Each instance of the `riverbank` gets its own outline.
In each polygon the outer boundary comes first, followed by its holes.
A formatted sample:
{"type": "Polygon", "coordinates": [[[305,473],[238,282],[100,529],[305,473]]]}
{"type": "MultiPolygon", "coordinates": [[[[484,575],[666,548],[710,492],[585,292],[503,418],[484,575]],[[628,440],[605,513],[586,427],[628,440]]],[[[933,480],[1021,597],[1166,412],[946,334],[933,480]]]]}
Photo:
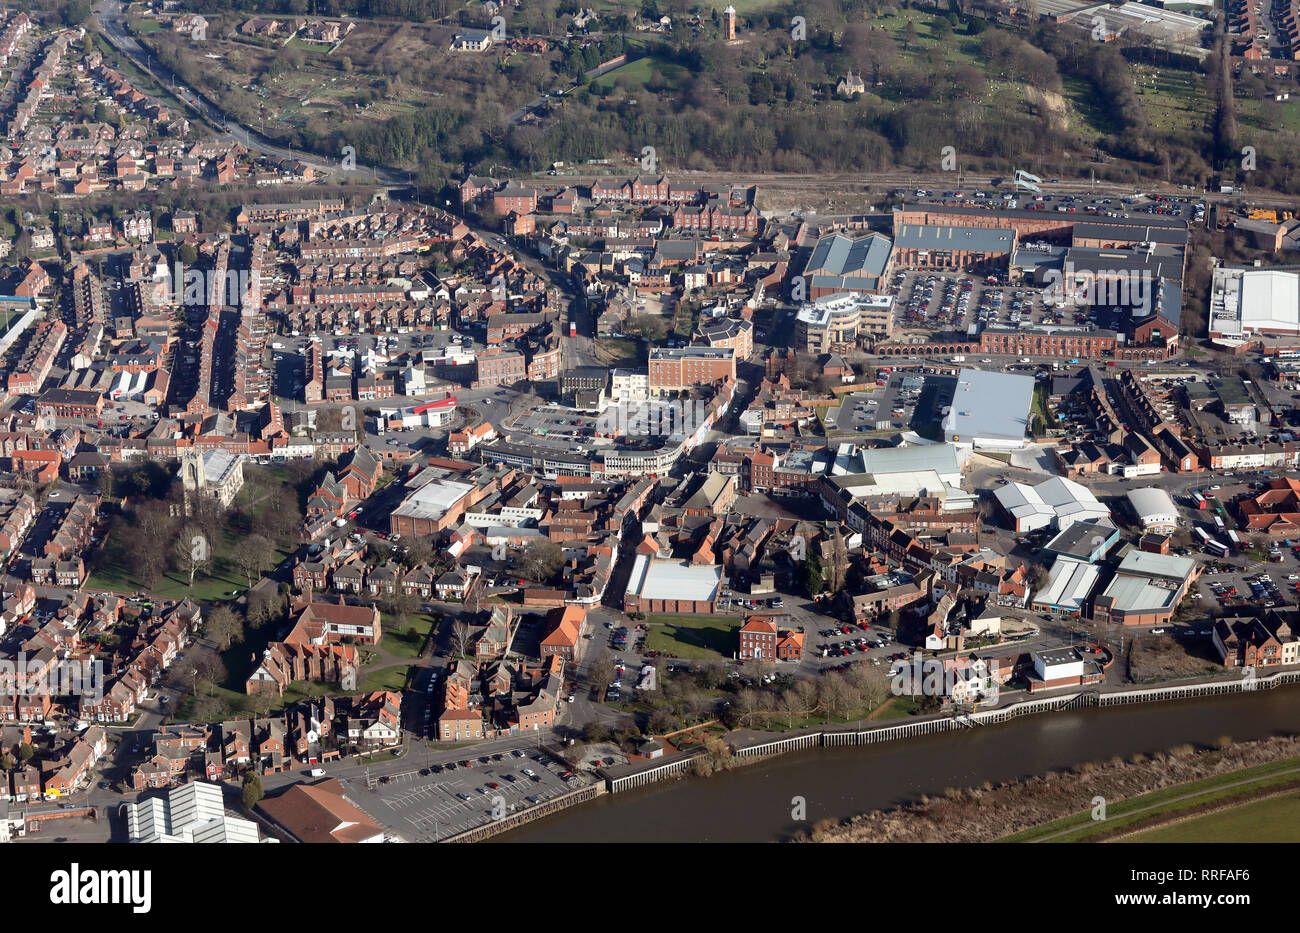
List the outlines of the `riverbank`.
{"type": "MultiPolygon", "coordinates": [[[[1245,784],[1275,780],[1287,783],[1300,775],[1300,737],[1294,736],[1236,743],[1223,736],[1216,747],[1197,749],[1186,743],[1152,754],[1082,763],[1074,767],[996,786],[987,782],[975,788],[946,788],[940,797],[924,796],[916,803],[864,813],[837,824],[822,823],[812,827],[805,839],[820,842],[956,842],[1029,841],[1035,838],[1070,840],[1070,823],[1086,828],[1083,837],[1093,840],[1126,835],[1143,825],[1154,825],[1173,819],[1156,812],[1144,816],[1139,798],[1160,792],[1245,772],[1250,778],[1245,784]],[[1265,766],[1287,763],[1274,771],[1265,766]]],[[[1228,780],[1221,789],[1230,794],[1236,782],[1228,780]]],[[[1171,799],[1197,796],[1194,790],[1185,795],[1170,794],[1171,799]]],[[[1205,786],[1206,804],[1216,788],[1205,786]]]]}
{"type": "Polygon", "coordinates": [[[1291,690],[1268,689],[1299,679],[1294,671],[1261,680],[1254,691],[1242,691],[1239,683],[1180,687],[1113,695],[1103,704],[1096,694],[1035,700],[1012,709],[981,711],[976,722],[997,728],[978,728],[951,721],[914,721],[869,730],[774,737],[751,734],[719,762],[707,780],[685,780],[693,756],[616,769],[606,775],[610,793],[499,836],[500,841],[563,842],[768,842],[806,837],[809,825],[838,826],[854,815],[915,802],[923,795],[941,796],[946,788],[1019,781],[1086,762],[1153,754],[1181,743],[1208,748],[1225,734],[1243,742],[1296,732],[1298,696],[1291,690]],[[808,802],[803,819],[790,817],[794,797],[808,802]]]}

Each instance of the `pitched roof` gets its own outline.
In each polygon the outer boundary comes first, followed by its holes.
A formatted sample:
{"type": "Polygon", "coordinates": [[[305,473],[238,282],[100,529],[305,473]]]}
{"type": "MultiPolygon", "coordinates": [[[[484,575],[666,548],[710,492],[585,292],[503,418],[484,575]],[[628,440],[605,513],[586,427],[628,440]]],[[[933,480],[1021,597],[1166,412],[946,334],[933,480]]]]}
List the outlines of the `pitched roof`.
{"type": "Polygon", "coordinates": [[[382,834],[382,828],[347,799],[342,784],[336,779],[331,778],[312,784],[296,784],[278,796],[262,801],[258,807],[302,843],[354,843],[366,841],[382,834]]]}

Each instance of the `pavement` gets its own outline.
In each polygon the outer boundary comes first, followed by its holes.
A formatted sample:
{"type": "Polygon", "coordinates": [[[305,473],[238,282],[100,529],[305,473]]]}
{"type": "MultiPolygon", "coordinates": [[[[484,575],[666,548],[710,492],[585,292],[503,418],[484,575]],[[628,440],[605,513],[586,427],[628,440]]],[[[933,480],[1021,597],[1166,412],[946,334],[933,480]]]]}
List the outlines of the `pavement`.
{"type": "Polygon", "coordinates": [[[522,810],[596,781],[595,775],[573,771],[544,752],[519,748],[437,763],[431,761],[418,770],[409,770],[382,780],[369,781],[351,776],[343,781],[349,795],[362,809],[406,842],[433,842],[522,810]],[[566,782],[560,774],[572,775],[566,782]]]}

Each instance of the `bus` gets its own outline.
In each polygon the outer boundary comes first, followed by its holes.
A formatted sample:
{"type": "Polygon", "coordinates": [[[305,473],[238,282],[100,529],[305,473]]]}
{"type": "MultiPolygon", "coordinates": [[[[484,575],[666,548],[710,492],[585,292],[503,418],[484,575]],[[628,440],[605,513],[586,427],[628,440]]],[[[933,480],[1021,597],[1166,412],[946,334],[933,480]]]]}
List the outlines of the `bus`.
{"type": "Polygon", "coordinates": [[[1206,544],[1206,548],[1210,553],[1219,558],[1226,557],[1228,553],[1228,548],[1220,542],[1214,539],[1209,539],[1206,544]]]}
{"type": "Polygon", "coordinates": [[[1205,497],[1199,492],[1194,491],[1192,495],[1194,505],[1198,510],[1202,510],[1208,508],[1208,503],[1205,497]]]}
{"type": "Polygon", "coordinates": [[[1228,538],[1233,552],[1235,553],[1241,550],[1243,546],[1238,534],[1235,530],[1230,530],[1228,533],[1228,538]]]}
{"type": "Polygon", "coordinates": [[[1223,532],[1226,528],[1225,524],[1221,515],[1216,515],[1214,521],[1215,519],[1215,525],[1219,532],[1223,532]]]}
{"type": "Polygon", "coordinates": [[[1194,530],[1202,545],[1206,544],[1211,540],[1204,528],[1197,526],[1194,530]]]}

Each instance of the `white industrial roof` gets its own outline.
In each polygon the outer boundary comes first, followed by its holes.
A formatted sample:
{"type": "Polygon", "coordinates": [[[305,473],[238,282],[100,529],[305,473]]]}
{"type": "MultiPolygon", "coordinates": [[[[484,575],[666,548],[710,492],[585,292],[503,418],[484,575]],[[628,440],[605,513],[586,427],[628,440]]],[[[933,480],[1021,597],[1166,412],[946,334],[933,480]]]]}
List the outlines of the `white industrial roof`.
{"type": "Polygon", "coordinates": [[[1177,516],[1177,511],[1173,500],[1165,490],[1153,487],[1131,490],[1127,492],[1127,497],[1136,515],[1144,521],[1153,518],[1165,516],[1177,516]]]}
{"type": "Polygon", "coordinates": [[[1117,572],[1124,574],[1131,574],[1180,580],[1185,579],[1193,572],[1197,563],[1195,559],[1171,554],[1160,554],[1135,549],[1128,552],[1121,561],[1117,572]]]}
{"type": "Polygon", "coordinates": [[[1096,566],[1087,562],[1065,557],[1058,557],[1052,566],[1047,587],[1035,597],[1034,602],[1061,609],[1081,612],[1097,583],[1099,572],[1096,566]]]}
{"type": "Polygon", "coordinates": [[[203,453],[202,460],[206,481],[210,484],[220,485],[239,462],[241,456],[222,449],[210,449],[203,453]]]}
{"type": "Polygon", "coordinates": [[[715,600],[721,583],[722,570],[719,566],[705,565],[693,565],[683,561],[664,559],[653,559],[643,554],[636,557],[628,585],[628,592],[646,599],[669,599],[707,602],[715,600]]]}
{"type": "Polygon", "coordinates": [[[980,440],[1018,442],[1025,438],[1035,383],[1033,377],[990,371],[963,369],[959,375],[949,414],[944,418],[945,440],[977,444],[980,440]]]}
{"type": "Polygon", "coordinates": [[[1240,313],[1241,327],[1244,331],[1267,330],[1300,330],[1300,277],[1296,273],[1264,270],[1250,270],[1242,273],[1240,293],[1240,313]]]}
{"type": "Polygon", "coordinates": [[[1022,521],[1032,515],[1054,516],[1054,512],[1041,498],[1035,488],[1019,482],[1011,482],[997,489],[994,494],[1000,505],[1018,521],[1022,521]]]}
{"type": "Polygon", "coordinates": [[[865,448],[861,450],[864,472],[874,474],[931,471],[941,474],[961,474],[962,459],[955,444],[939,444],[876,448],[865,448]]]}
{"type": "Polygon", "coordinates": [[[210,842],[255,843],[259,841],[259,832],[256,823],[225,813],[221,785],[197,781],[169,791],[165,796],[149,798],[128,805],[127,821],[130,841],[144,843],[206,843],[210,842]]]}
{"type": "Polygon", "coordinates": [[[1097,500],[1090,490],[1074,481],[1061,477],[1053,477],[1033,487],[1017,482],[1010,483],[996,490],[995,496],[1004,509],[1019,521],[1033,515],[1053,517],[1062,530],[1077,521],[1109,518],[1109,510],[1097,500]]]}
{"type": "Polygon", "coordinates": [[[424,519],[435,519],[445,514],[448,509],[474,488],[471,484],[442,479],[430,482],[408,497],[393,513],[404,517],[424,519]]]}

